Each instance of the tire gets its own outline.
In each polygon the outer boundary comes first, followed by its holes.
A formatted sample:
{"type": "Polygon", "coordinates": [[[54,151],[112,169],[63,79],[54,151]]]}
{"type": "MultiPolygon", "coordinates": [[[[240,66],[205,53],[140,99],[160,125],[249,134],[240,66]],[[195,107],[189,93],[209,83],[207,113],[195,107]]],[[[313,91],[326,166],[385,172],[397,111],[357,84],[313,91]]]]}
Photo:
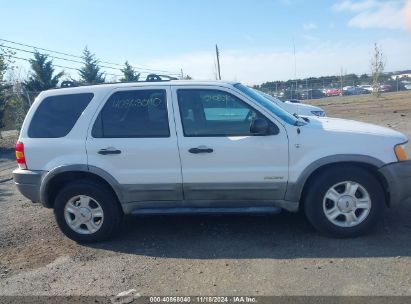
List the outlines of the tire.
{"type": "Polygon", "coordinates": [[[375,226],[380,220],[386,207],[385,200],[385,196],[381,185],[375,176],[368,171],[359,167],[348,165],[331,168],[319,174],[310,184],[304,200],[304,211],[309,221],[319,232],[332,237],[342,238],[357,237],[367,232],[375,226]]]}
{"type": "Polygon", "coordinates": [[[117,230],[120,226],[123,214],[117,199],[111,191],[95,182],[86,180],[80,180],[68,184],[57,194],[54,205],[54,212],[57,223],[62,232],[69,238],[80,243],[88,243],[104,241],[110,238],[117,230]]]}

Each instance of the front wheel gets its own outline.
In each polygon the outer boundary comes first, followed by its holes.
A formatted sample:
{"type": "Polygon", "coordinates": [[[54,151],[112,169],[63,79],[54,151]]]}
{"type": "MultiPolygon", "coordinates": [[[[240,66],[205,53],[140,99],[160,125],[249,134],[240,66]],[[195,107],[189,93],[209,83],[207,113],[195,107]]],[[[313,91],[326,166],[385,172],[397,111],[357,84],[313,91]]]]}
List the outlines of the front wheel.
{"type": "Polygon", "coordinates": [[[102,241],[108,239],[116,231],[120,224],[122,216],[122,212],[116,198],[109,190],[94,182],[83,180],[70,183],[59,192],[55,200],[54,211],[57,223],[62,232],[68,237],[73,240],[82,243],[102,241]]]}
{"type": "Polygon", "coordinates": [[[305,213],[308,219],[315,228],[324,234],[335,237],[353,237],[358,236],[370,230],[380,219],[383,213],[385,206],[384,194],[381,186],[375,176],[366,170],[358,167],[350,166],[339,167],[331,168],[321,173],[309,186],[304,204],[305,213]]]}

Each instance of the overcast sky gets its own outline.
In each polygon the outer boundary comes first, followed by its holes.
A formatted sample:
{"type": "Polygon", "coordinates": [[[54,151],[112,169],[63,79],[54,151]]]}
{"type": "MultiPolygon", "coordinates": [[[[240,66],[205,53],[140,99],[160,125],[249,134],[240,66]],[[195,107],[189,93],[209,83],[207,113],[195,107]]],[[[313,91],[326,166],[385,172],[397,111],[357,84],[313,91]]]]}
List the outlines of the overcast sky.
{"type": "MultiPolygon", "coordinates": [[[[405,0],[260,0],[231,0],[217,1],[171,0],[110,1],[106,0],[34,1],[22,0],[18,1],[0,0],[1,8],[6,7],[0,19],[0,38],[44,48],[79,55],[86,45],[102,60],[123,64],[126,59],[134,66],[178,72],[182,69],[196,79],[213,79],[215,75],[214,46],[218,43],[221,53],[222,77],[227,80],[237,80],[249,84],[256,84],[266,81],[340,74],[341,69],[346,73],[370,73],[369,64],[374,42],[380,44],[386,58],[386,70],[392,71],[411,68],[411,32],[406,30],[407,19],[411,24],[411,11],[407,16],[405,0]],[[294,44],[296,55],[296,76],[294,62],[294,44]]],[[[54,58],[54,64],[76,68],[79,64],[54,58]]],[[[32,54],[19,51],[17,56],[28,59],[32,54]]],[[[119,70],[107,69],[109,74],[121,74],[119,70]]],[[[28,50],[32,49],[2,42],[7,45],[28,50]]],[[[76,72],[66,70],[76,78],[76,72]]],[[[26,66],[24,61],[17,60],[19,64],[26,66]]]]}

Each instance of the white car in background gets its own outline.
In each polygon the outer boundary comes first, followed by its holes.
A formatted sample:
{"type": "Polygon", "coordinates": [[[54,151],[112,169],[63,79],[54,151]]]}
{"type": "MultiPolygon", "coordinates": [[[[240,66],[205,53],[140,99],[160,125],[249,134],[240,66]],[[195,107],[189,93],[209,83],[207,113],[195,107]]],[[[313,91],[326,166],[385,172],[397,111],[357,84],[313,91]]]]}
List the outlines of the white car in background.
{"type": "Polygon", "coordinates": [[[260,94],[288,112],[292,114],[296,114],[302,116],[309,116],[326,117],[326,112],[321,108],[314,106],[306,104],[291,102],[293,101],[282,101],[268,94],[264,93],[260,91],[256,91],[260,94]]]}
{"type": "Polygon", "coordinates": [[[370,85],[360,85],[359,87],[366,90],[371,93],[374,91],[373,87],[370,85]]]}

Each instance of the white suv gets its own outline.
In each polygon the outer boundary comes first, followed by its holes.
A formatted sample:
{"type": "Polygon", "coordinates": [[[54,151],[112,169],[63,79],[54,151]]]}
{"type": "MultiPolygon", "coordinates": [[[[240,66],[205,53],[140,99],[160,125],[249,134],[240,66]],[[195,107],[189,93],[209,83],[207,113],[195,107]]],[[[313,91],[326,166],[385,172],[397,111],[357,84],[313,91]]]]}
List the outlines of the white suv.
{"type": "Polygon", "coordinates": [[[141,214],[277,212],[281,209],[292,211],[303,210],[312,225],[322,232],[337,237],[349,237],[361,234],[378,222],[385,208],[411,197],[411,164],[405,151],[406,137],[401,133],[382,127],[348,120],[312,117],[304,120],[285,111],[253,90],[239,83],[183,81],[123,83],[50,90],[40,94],[26,116],[16,148],[16,155],[19,168],[14,171],[14,180],[21,193],[31,200],[54,210],[58,225],[68,237],[79,242],[99,241],[108,238],[119,227],[123,214],[141,214]]]}

